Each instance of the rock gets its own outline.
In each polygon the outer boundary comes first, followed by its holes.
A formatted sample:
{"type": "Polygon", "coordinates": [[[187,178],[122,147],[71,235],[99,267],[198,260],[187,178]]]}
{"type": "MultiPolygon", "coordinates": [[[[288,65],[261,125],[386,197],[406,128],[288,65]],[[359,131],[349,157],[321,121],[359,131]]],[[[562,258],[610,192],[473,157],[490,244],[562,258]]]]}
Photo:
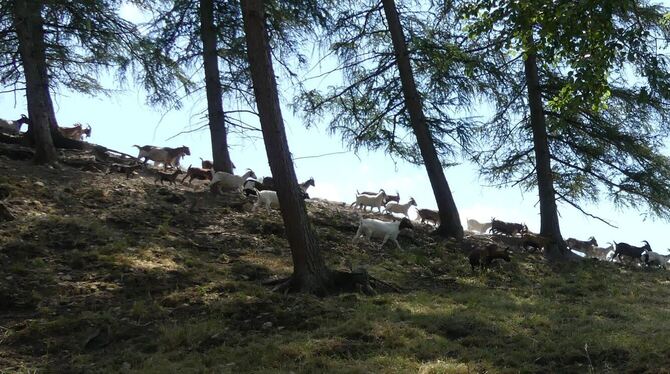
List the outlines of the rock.
{"type": "Polygon", "coordinates": [[[265,322],[264,324],[263,322],[262,328],[265,329],[269,329],[273,326],[272,322],[265,322]]]}
{"type": "Polygon", "coordinates": [[[40,181],[37,181],[33,183],[34,186],[43,187],[45,187],[45,184],[44,183],[40,181]]]}

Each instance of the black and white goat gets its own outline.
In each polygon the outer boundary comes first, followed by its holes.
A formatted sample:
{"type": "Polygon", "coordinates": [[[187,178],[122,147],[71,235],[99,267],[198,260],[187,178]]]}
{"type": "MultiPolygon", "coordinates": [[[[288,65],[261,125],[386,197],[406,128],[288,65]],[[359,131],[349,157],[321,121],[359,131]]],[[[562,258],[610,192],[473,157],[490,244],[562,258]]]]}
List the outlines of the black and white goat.
{"type": "Polygon", "coordinates": [[[388,240],[390,240],[395,243],[398,249],[402,249],[397,239],[397,237],[400,231],[405,228],[414,229],[409,219],[403,218],[399,221],[388,222],[375,219],[363,218],[360,222],[358,229],[352,241],[354,243],[362,236],[366,237],[369,241],[371,237],[383,239],[379,249],[381,249],[388,240]]]}
{"type": "Polygon", "coordinates": [[[21,128],[23,124],[29,124],[29,120],[27,116],[21,115],[20,119],[14,120],[8,120],[0,119],[0,131],[11,134],[19,134],[21,128]]]}
{"type": "Polygon", "coordinates": [[[614,242],[615,250],[611,260],[612,260],[616,257],[621,261],[623,256],[625,256],[642,261],[642,254],[646,251],[652,251],[651,247],[647,241],[643,240],[645,244],[644,246],[640,247],[633,246],[627,243],[618,243],[614,242]]]}

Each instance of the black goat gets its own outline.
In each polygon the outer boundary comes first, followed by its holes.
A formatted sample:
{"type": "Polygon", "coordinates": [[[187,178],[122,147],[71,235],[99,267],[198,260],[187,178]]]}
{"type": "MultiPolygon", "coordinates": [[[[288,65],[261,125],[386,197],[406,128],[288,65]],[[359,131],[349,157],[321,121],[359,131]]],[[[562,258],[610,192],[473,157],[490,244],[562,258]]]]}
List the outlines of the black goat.
{"type": "Polygon", "coordinates": [[[496,234],[504,234],[508,235],[513,236],[517,234],[525,234],[529,231],[525,224],[512,223],[508,223],[503,221],[496,220],[494,217],[491,222],[491,228],[489,229],[491,233],[496,234]]]}
{"type": "Polygon", "coordinates": [[[615,247],[615,251],[612,257],[611,262],[616,256],[621,262],[622,256],[626,256],[642,261],[642,256],[643,252],[652,250],[649,244],[646,240],[642,241],[646,244],[642,247],[638,247],[625,243],[618,243],[614,242],[615,247]]]}

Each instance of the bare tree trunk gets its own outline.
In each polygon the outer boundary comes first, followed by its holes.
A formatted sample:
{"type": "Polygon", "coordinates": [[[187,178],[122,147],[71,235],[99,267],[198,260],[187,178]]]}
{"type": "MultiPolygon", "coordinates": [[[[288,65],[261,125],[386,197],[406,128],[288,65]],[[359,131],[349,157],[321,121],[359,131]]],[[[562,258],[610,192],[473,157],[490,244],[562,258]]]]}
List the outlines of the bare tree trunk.
{"type": "Polygon", "coordinates": [[[562,257],[568,254],[567,247],[562,238],[555,195],[553,185],[553,178],[550,161],[550,153],[540,88],[539,76],[537,68],[537,58],[531,47],[527,49],[527,57],[525,61],[525,73],[528,89],[528,97],[530,109],[530,118],[533,137],[540,210],[541,224],[540,235],[551,239],[553,243],[545,252],[549,257],[562,257]]]}
{"type": "Polygon", "coordinates": [[[201,37],[203,44],[203,55],[208,112],[214,168],[217,171],[221,171],[232,173],[232,164],[230,158],[227,141],[227,131],[226,127],[222,101],[222,91],[219,72],[217,46],[217,38],[216,29],[214,23],[214,7],[213,0],[200,0],[200,11],[201,37]]]}
{"type": "Polygon", "coordinates": [[[256,100],[267,154],[277,192],[288,241],[291,248],[294,271],[287,285],[288,290],[309,292],[319,294],[328,294],[331,287],[331,272],[326,266],[319,249],[314,231],[308,219],[305,204],[300,196],[298,184],[291,158],[282,118],[275,77],[271,61],[269,44],[265,27],[262,0],[241,1],[249,62],[256,100]]]}
{"type": "Polygon", "coordinates": [[[436,232],[442,236],[462,239],[464,234],[458,211],[436,151],[432,137],[427,125],[420,97],[417,90],[403,31],[394,0],[382,0],[383,5],[392,39],[406,104],[410,117],[412,127],[418,143],[438,207],[441,223],[436,232]]]}
{"type": "Polygon", "coordinates": [[[47,69],[44,39],[43,21],[41,15],[42,1],[34,0],[16,0],[14,10],[15,27],[19,41],[19,48],[26,81],[26,94],[29,116],[31,123],[28,131],[35,148],[35,155],[34,162],[40,164],[57,162],[57,153],[53,143],[50,128],[51,117],[55,117],[49,93],[49,83],[47,69]]]}

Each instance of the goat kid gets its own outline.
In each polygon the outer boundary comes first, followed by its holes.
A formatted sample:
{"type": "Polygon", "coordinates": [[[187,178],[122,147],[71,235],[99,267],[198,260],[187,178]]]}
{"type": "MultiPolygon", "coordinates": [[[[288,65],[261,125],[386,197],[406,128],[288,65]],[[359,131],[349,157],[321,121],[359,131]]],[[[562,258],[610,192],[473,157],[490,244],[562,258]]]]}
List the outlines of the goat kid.
{"type": "Polygon", "coordinates": [[[166,181],[173,185],[176,185],[176,180],[178,175],[183,173],[178,167],[173,173],[169,173],[158,171],[156,171],[156,174],[155,178],[154,183],[156,183],[160,180],[162,186],[164,181],[166,181]]]}
{"type": "Polygon", "coordinates": [[[473,274],[475,271],[475,267],[479,266],[481,271],[486,271],[488,267],[489,267],[493,260],[498,259],[502,259],[507,262],[511,261],[509,248],[506,248],[502,251],[496,244],[490,243],[483,248],[479,248],[475,249],[469,254],[468,258],[473,274]]]}
{"type": "Polygon", "coordinates": [[[351,204],[352,208],[355,204],[360,210],[361,208],[365,211],[367,206],[371,207],[371,212],[376,206],[381,214],[381,207],[383,206],[383,202],[386,197],[386,194],[384,190],[380,190],[380,192],[375,195],[357,194],[355,202],[351,204]]]}
{"type": "Polygon", "coordinates": [[[383,248],[384,244],[389,240],[395,243],[398,249],[403,250],[397,240],[397,237],[400,231],[405,228],[414,229],[409,219],[403,218],[399,221],[388,222],[375,219],[363,218],[360,222],[358,229],[351,243],[356,243],[359,237],[363,236],[370,240],[372,237],[377,238],[383,238],[382,242],[379,248],[383,248]]]}
{"type": "Polygon", "coordinates": [[[261,206],[265,206],[267,213],[270,213],[270,208],[273,207],[279,208],[279,202],[278,197],[276,191],[268,190],[260,191],[256,189],[256,195],[258,198],[253,208],[254,211],[261,206]]]}
{"type": "Polygon", "coordinates": [[[114,171],[122,173],[125,173],[126,177],[126,179],[130,179],[130,178],[134,173],[136,171],[142,168],[142,164],[136,164],[130,165],[114,163],[110,166],[109,171],[110,174],[113,170],[114,171]]]}
{"type": "Polygon", "coordinates": [[[438,225],[440,222],[439,211],[428,209],[418,209],[417,211],[419,219],[422,224],[426,221],[432,221],[434,225],[438,225]]]}
{"type": "Polygon", "coordinates": [[[408,217],[408,211],[411,206],[417,206],[417,204],[411,196],[409,200],[406,204],[399,204],[398,202],[392,201],[387,202],[385,206],[385,211],[388,213],[395,213],[402,214],[406,217],[408,217]]]}
{"type": "Polygon", "coordinates": [[[212,180],[212,170],[208,169],[193,167],[189,164],[186,174],[181,182],[184,183],[185,179],[190,177],[189,182],[190,185],[193,179],[204,180],[212,180]]]}

